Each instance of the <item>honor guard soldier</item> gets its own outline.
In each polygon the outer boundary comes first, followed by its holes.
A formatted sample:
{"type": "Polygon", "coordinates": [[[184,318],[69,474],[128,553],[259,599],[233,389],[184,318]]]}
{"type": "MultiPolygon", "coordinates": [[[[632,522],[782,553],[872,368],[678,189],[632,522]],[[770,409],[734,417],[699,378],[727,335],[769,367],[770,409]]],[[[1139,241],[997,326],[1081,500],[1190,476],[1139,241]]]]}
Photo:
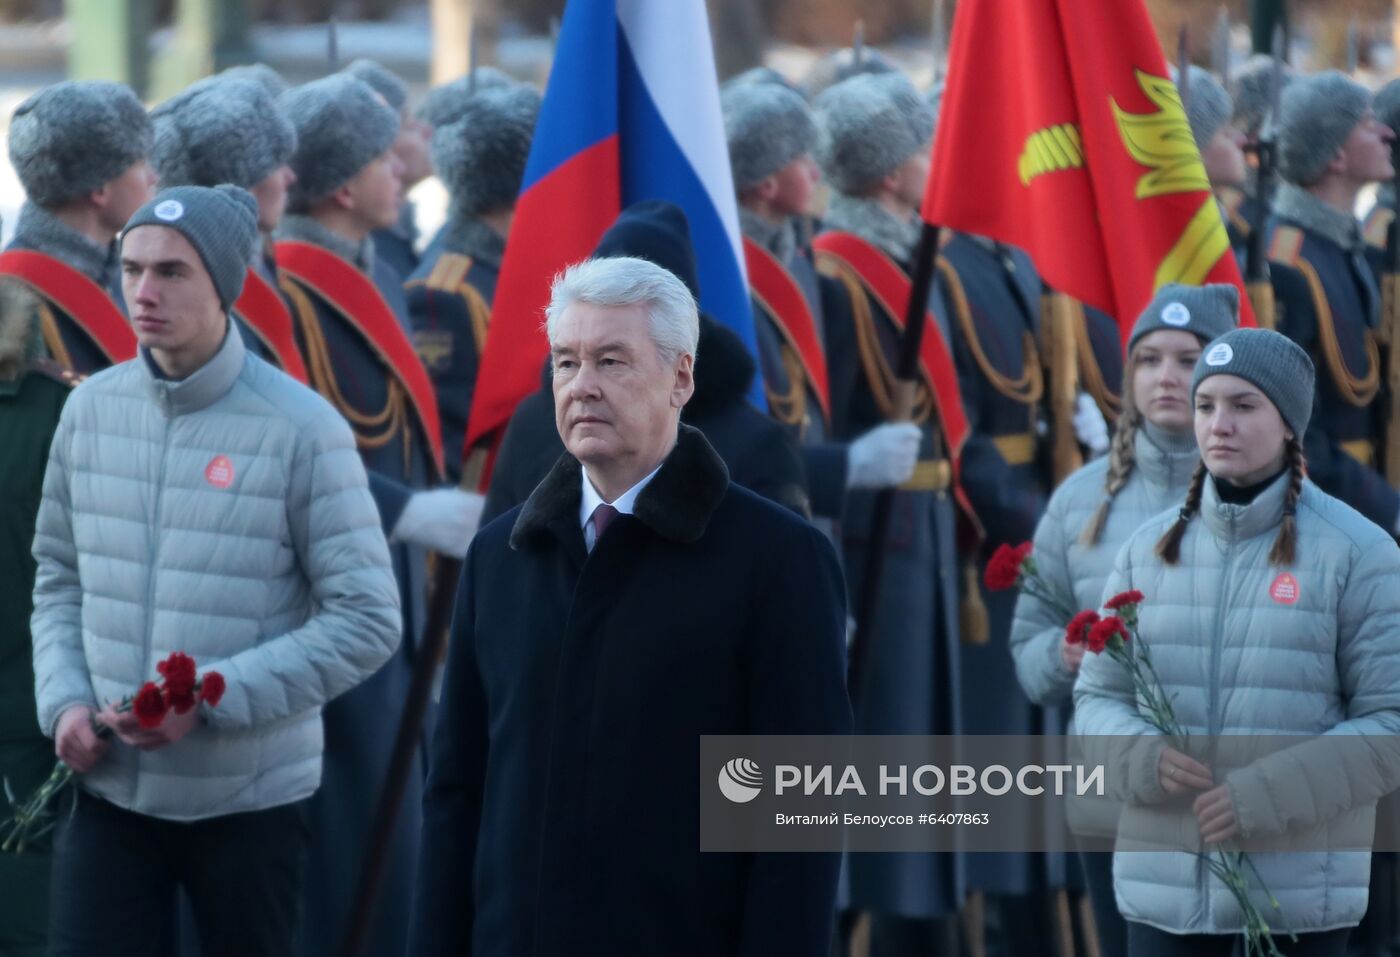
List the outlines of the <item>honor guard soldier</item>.
{"type": "Polygon", "coordinates": [[[284,214],[288,190],[295,177],[289,164],[296,146],[295,130],[269,89],[252,78],[222,74],[197,83],[151,112],[156,138],[151,160],[165,186],[194,185],[211,187],[226,183],[246,188],[257,200],[261,255],[255,256],[238,301],[233,306],[233,319],[249,351],[305,383],[309,378],[297,344],[289,305],[280,292],[270,238],[284,214]]]}
{"type": "MultiPolygon", "coordinates": [[[[831,296],[825,315],[852,328],[859,362],[850,381],[832,383],[833,419],[847,423],[841,438],[858,435],[898,417],[898,384],[892,370],[910,291],[909,267],[921,228],[918,214],[934,126],[933,110],[903,75],[892,74],[855,76],[828,89],[813,104],[821,133],[816,154],[833,191],[821,234],[814,243],[819,271],[838,280],[841,296],[831,296]]],[[[911,418],[921,430],[919,458],[913,477],[898,491],[876,607],[865,616],[871,623],[863,688],[852,689],[856,731],[865,734],[954,734],[960,730],[958,574],[953,462],[967,435],[942,305],[934,298],[924,338],[911,418]]],[[[881,954],[929,953],[946,947],[964,896],[965,878],[961,854],[850,854],[842,908],[870,913],[875,944],[881,954]]],[[[860,582],[866,562],[876,493],[865,491],[849,494],[842,525],[848,582],[860,582]]],[[[853,596],[853,612],[860,615],[859,596],[853,596]]]]}
{"type": "Polygon", "coordinates": [[[148,162],[152,141],[152,124],[141,103],[127,86],[109,82],[85,81],[57,83],[31,96],[16,109],[9,128],[9,156],[26,196],[12,241],[0,259],[0,274],[19,279],[39,294],[43,342],[51,357],[82,376],[135,356],[137,343],[124,314],[115,237],[130,217],[152,195],[157,177],[148,162]]]}
{"type": "Polygon", "coordinates": [[[434,129],[419,116],[408,110],[408,87],[401,78],[372,60],[358,59],[349,64],[344,71],[369,85],[399,114],[400,126],[393,150],[402,165],[402,200],[397,221],[391,226],[376,230],[373,235],[376,246],[376,255],[391,266],[402,278],[407,279],[420,264],[416,246],[418,235],[415,204],[407,198],[408,191],[433,173],[429,152],[429,143],[434,129]]]}
{"type": "Polygon", "coordinates": [[[840,362],[835,378],[848,383],[855,375],[857,360],[849,328],[834,331],[823,317],[821,286],[835,281],[818,277],[810,250],[800,241],[798,225],[820,182],[820,171],[812,155],[819,134],[809,107],[797,92],[771,81],[753,80],[728,84],[721,97],[738,206],[761,367],[770,411],[801,446],[812,510],[829,532],[841,517],[848,487],[873,488],[903,484],[913,475],[921,434],[918,426],[906,422],[879,425],[849,443],[834,440],[830,400],[831,366],[840,362]]]}
{"type": "MultiPolygon", "coordinates": [[[[1230,94],[1234,105],[1230,124],[1244,136],[1244,150],[1248,154],[1257,144],[1270,108],[1272,94],[1271,89],[1275,67],[1272,57],[1265,54],[1255,54],[1230,74],[1230,94]]],[[[1262,209],[1258,197],[1257,166],[1247,158],[1245,183],[1242,187],[1227,186],[1217,191],[1224,209],[1233,247],[1239,249],[1256,227],[1263,225],[1267,228],[1267,211],[1262,209]]],[[[1294,76],[1286,65],[1280,64],[1280,82],[1285,88],[1294,76]]]]}
{"type": "MultiPolygon", "coordinates": [[[[1384,252],[1387,247],[1388,232],[1394,219],[1397,206],[1395,178],[1393,178],[1381,183],[1377,190],[1375,203],[1364,220],[1363,230],[1368,246],[1367,253],[1378,279],[1386,270],[1384,252]]],[[[1400,124],[1400,79],[1392,79],[1376,93],[1373,102],[1373,110],[1378,120],[1394,132],[1400,124]]]]}
{"type": "Polygon", "coordinates": [[[1188,66],[1186,109],[1188,122],[1211,188],[1220,203],[1231,245],[1242,265],[1249,228],[1247,223],[1232,214],[1230,203],[1234,203],[1237,211],[1247,185],[1248,168],[1243,149],[1246,139],[1245,134],[1229,122],[1235,109],[1230,95],[1210,73],[1198,66],[1188,66]]]}
{"type": "MultiPolygon", "coordinates": [[[[437,483],[442,477],[440,424],[432,385],[412,346],[399,276],[376,257],[371,232],[396,222],[400,197],[400,163],[392,148],[399,131],[399,116],[370,87],[348,75],[336,74],[288,91],[282,102],[297,132],[298,146],[291,165],[297,177],[277,239],[276,254],[313,386],[331,401],[352,426],[389,542],[403,610],[403,643],[395,654],[369,681],[329,705],[325,712],[326,750],[323,787],[313,805],[310,869],[304,896],[307,927],[317,929],[304,939],[303,955],[330,953],[337,943],[333,929],[345,927],[371,821],[392,751],[399,711],[406,697],[426,615],[426,547],[461,556],[473,532],[481,499],[453,489],[416,491],[437,483]]],[[[422,768],[409,775],[387,863],[385,893],[379,902],[369,952],[403,953],[419,824],[417,811],[422,768]]]]}
{"type": "Polygon", "coordinates": [[[433,164],[449,194],[448,218],[442,232],[404,286],[416,351],[434,382],[441,416],[444,457],[448,476],[454,483],[460,481],[465,433],[489,324],[492,304],[514,208],[524,174],[541,97],[533,88],[513,84],[485,90],[468,100],[456,121],[435,130],[432,143],[433,164]]]}
{"type": "Polygon", "coordinates": [[[1400,497],[1377,468],[1377,447],[1384,425],[1378,401],[1382,372],[1376,340],[1381,295],[1365,258],[1361,229],[1352,211],[1361,187],[1393,177],[1389,148],[1393,135],[1372,113],[1370,92],[1335,70],[1294,81],[1283,94],[1279,146],[1279,172],[1283,180],[1274,205],[1269,246],[1270,268],[1277,306],[1278,328],[1319,360],[1313,421],[1304,440],[1309,474],[1320,488],[1348,503],[1380,526],[1394,533],[1400,513],[1400,497]]]}

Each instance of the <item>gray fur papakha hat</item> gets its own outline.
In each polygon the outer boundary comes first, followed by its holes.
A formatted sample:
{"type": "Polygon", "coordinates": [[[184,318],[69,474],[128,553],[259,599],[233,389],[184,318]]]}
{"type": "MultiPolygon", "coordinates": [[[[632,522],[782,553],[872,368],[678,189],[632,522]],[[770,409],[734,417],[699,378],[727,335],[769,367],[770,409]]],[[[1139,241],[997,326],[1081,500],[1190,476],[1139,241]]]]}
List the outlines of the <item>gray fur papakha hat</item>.
{"type": "Polygon", "coordinates": [[[1400,122],[1400,78],[1389,80],[1376,94],[1372,103],[1372,108],[1377,118],[1394,132],[1400,122]]]}
{"type": "Polygon", "coordinates": [[[15,111],[10,122],[8,148],[10,159],[29,200],[42,208],[52,208],[97,189],[120,176],[134,164],[149,157],[153,138],[152,123],[140,101],[128,86],[104,81],[68,81],[49,86],[26,99],[15,111]]]}
{"type": "MultiPolygon", "coordinates": [[[[1230,121],[1234,108],[1232,100],[1224,87],[1207,71],[1193,64],[1188,66],[1188,78],[1185,108],[1189,125],[1198,150],[1204,150],[1219,130],[1230,121]]],[[[1173,65],[1170,69],[1171,78],[1180,87],[1177,68],[1173,65]]]]}
{"type": "Polygon", "coordinates": [[[1238,288],[1229,284],[1210,284],[1202,286],[1190,286],[1169,282],[1160,288],[1134,324],[1127,346],[1129,354],[1143,337],[1158,330],[1179,330],[1193,334],[1204,344],[1238,327],[1240,300],[1238,288]]]}
{"type": "Polygon", "coordinates": [[[351,62],[342,71],[364,82],[381,95],[393,110],[402,112],[408,99],[408,87],[404,80],[375,61],[361,57],[351,62]]]}
{"type": "Polygon", "coordinates": [[[303,213],[350,180],[363,168],[390,148],[399,133],[400,117],[370,86],[344,73],[338,73],[292,89],[280,101],[297,134],[297,147],[290,164],[298,178],[289,191],[288,208],[295,213],[303,213]]]}
{"type": "MultiPolygon", "coordinates": [[[[1230,85],[1234,108],[1232,120],[1235,126],[1251,138],[1258,136],[1270,106],[1273,65],[1272,56],[1263,53],[1253,55],[1230,74],[1230,85]]],[[[1291,69],[1284,63],[1281,73],[1281,85],[1285,91],[1294,76],[1291,69]]]]}
{"type": "Polygon", "coordinates": [[[489,66],[476,68],[474,92],[471,76],[464,76],[429,90],[417,112],[418,117],[432,126],[436,127],[448,125],[460,118],[467,102],[473,95],[482,93],[489,89],[513,86],[517,83],[504,72],[489,66]]]}
{"type": "Polygon", "coordinates": [[[868,74],[875,75],[900,72],[897,66],[884,54],[875,48],[866,46],[862,48],[860,62],[856,62],[854,50],[850,47],[838,49],[820,58],[809,70],[803,82],[810,96],[814,98],[829,88],[855,76],[868,74]]]}
{"type": "Polygon", "coordinates": [[[818,136],[816,123],[804,99],[794,91],[778,83],[758,81],[732,85],[721,91],[721,106],[735,189],[743,190],[780,170],[793,160],[815,149],[818,136]]]}
{"type": "Polygon", "coordinates": [[[764,66],[756,66],[735,75],[724,82],[721,86],[721,94],[735,86],[751,83],[768,84],[773,84],[784,87],[798,94],[806,100],[806,91],[800,86],[790,81],[778,71],[770,67],[764,66]]]}
{"type": "Polygon", "coordinates": [[[1314,388],[1315,370],[1312,361],[1302,348],[1286,336],[1271,330],[1256,328],[1239,328],[1220,336],[1203,351],[1193,373],[1191,392],[1193,404],[1197,390],[1202,381],[1214,375],[1234,375],[1257,386],[1274,405],[1297,439],[1302,441],[1311,416],[1314,388]]]}
{"type": "Polygon", "coordinates": [[[1278,148],[1278,172],[1284,179],[1301,186],[1311,185],[1318,180],[1352,131],[1371,107],[1371,94],[1367,89],[1335,69],[1299,79],[1290,84],[1282,96],[1278,148]]]}
{"type": "Polygon", "coordinates": [[[220,75],[199,82],[157,107],[151,114],[155,132],[152,160],[164,186],[191,185],[213,186],[226,182],[248,189],[291,160],[297,141],[294,127],[268,89],[252,80],[220,75]]]}
{"type": "Polygon", "coordinates": [[[276,70],[264,63],[251,63],[228,68],[215,75],[223,79],[236,79],[254,82],[263,87],[270,96],[278,98],[290,89],[290,85],[276,70]]]}
{"type": "Polygon", "coordinates": [[[896,169],[910,157],[929,148],[936,121],[934,110],[901,73],[858,75],[837,84],[818,97],[814,105],[819,131],[817,158],[824,174],[834,189],[846,194],[858,194],[896,169]]]}
{"type": "Polygon", "coordinates": [[[214,187],[182,186],[162,190],[136,212],[128,222],[122,233],[123,242],[134,228],[146,226],[159,226],[172,229],[182,234],[198,253],[211,279],[225,311],[238,299],[259,243],[257,202],[252,195],[240,187],[225,184],[214,187]]]}
{"type": "Polygon", "coordinates": [[[449,193],[453,215],[472,217],[512,206],[517,199],[525,171],[541,102],[541,95],[533,87],[514,84],[481,91],[467,100],[459,118],[454,122],[435,129],[430,146],[435,170],[449,193]]]}

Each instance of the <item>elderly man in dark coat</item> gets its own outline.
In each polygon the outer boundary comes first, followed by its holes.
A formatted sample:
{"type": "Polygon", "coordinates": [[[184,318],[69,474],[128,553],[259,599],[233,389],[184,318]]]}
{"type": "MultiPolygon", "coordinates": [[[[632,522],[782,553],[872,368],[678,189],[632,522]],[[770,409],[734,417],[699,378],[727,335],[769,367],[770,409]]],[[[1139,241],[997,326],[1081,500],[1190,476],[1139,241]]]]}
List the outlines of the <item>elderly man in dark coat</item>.
{"type": "Polygon", "coordinates": [[[701,854],[698,845],[700,787],[696,751],[700,734],[793,733],[844,734],[851,722],[844,682],[844,603],[837,559],[827,539],[799,517],[730,482],[725,467],[702,434],[678,421],[691,392],[699,321],[693,297],[675,276],[644,259],[616,258],[582,262],[556,281],[548,316],[557,425],[567,450],[527,502],[481,529],[467,556],[431,758],[411,954],[506,954],[825,955],[839,867],[836,854],[701,854]]]}

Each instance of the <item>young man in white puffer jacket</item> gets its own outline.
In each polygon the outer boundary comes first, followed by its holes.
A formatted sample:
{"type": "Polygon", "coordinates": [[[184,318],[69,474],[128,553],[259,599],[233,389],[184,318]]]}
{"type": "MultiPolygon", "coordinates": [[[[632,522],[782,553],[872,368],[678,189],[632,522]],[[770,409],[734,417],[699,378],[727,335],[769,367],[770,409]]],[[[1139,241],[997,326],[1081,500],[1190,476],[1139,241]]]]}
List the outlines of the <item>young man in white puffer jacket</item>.
{"type": "Polygon", "coordinates": [[[71,394],[53,442],[33,551],[38,564],[32,622],[38,717],[61,759],[80,774],[76,810],[60,822],[53,874],[51,938],[54,954],[139,954],[171,919],[177,884],[191,897],[205,954],[292,953],[307,834],[303,804],[319,786],[323,745],[320,708],[374,673],[400,641],[400,601],[379,519],[349,427],[322,397],[248,353],[228,317],[257,244],[257,204],[245,190],[224,186],[166,189],[134,215],[122,238],[123,286],[141,348],[138,357],[92,377],[71,394]],[[177,650],[225,676],[228,690],[216,707],[200,706],[146,731],[112,704],[156,677],[155,664],[177,650]],[[94,735],[93,719],[113,730],[114,741],[94,735]]]}

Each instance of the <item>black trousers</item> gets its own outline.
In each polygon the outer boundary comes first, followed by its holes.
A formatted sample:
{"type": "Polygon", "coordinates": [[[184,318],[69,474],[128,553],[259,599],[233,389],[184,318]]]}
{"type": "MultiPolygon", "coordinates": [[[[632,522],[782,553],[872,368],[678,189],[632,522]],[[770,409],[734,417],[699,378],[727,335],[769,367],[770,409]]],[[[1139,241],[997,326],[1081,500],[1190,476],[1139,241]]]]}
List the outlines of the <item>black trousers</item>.
{"type": "MultiPolygon", "coordinates": [[[[1203,934],[1177,935],[1168,933],[1138,922],[1128,921],[1128,957],[1230,957],[1243,937],[1238,934],[1203,934]]],[[[1350,927],[1337,930],[1298,934],[1296,944],[1285,935],[1275,935],[1275,942],[1284,957],[1345,957],[1350,927]]]]}
{"type": "Polygon", "coordinates": [[[188,822],[172,822],[130,812],[78,790],[76,807],[70,819],[65,808],[55,842],[50,901],[51,957],[143,957],[161,951],[174,921],[177,887],[184,889],[192,905],[203,957],[293,957],[297,937],[302,878],[309,835],[304,801],[267,810],[188,822]]]}

